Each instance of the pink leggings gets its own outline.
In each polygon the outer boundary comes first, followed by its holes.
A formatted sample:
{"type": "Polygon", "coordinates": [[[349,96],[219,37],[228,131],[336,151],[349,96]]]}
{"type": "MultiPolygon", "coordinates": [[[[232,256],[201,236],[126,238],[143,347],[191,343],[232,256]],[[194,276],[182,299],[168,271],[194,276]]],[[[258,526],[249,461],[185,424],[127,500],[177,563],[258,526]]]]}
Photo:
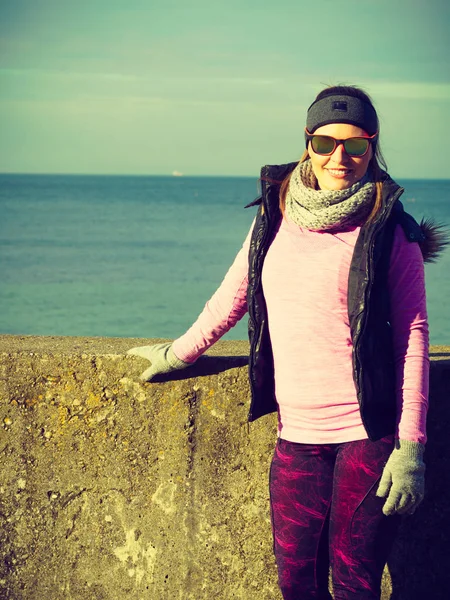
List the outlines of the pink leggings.
{"type": "Polygon", "coordinates": [[[270,470],[270,497],[275,559],[277,563],[280,589],[285,600],[332,600],[328,590],[328,571],[331,564],[335,600],[379,600],[382,574],[398,528],[400,517],[396,515],[387,517],[382,514],[382,507],[385,500],[375,495],[383,468],[393,448],[393,435],[374,442],[367,439],[345,443],[316,445],[295,443],[278,439],[270,470]]]}

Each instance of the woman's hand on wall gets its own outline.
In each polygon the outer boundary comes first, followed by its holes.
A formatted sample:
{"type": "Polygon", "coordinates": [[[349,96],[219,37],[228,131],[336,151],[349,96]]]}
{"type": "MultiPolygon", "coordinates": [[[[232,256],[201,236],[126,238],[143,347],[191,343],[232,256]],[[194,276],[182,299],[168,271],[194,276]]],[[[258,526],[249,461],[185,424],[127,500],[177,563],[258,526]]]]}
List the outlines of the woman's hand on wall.
{"type": "Polygon", "coordinates": [[[163,343],[146,346],[141,346],[133,348],[127,351],[127,355],[136,355],[151,361],[151,366],[140,375],[140,379],[144,381],[151,381],[156,374],[163,374],[188,367],[192,363],[187,363],[177,358],[172,349],[172,342],[167,343],[163,343]]]}

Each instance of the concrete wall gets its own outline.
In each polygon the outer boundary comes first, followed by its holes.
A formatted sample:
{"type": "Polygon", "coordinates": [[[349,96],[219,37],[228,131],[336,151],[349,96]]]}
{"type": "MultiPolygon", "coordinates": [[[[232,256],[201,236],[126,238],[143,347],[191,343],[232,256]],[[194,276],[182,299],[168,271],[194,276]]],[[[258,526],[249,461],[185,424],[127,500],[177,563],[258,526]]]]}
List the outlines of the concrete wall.
{"type": "MultiPolygon", "coordinates": [[[[141,383],[137,377],[148,363],[141,358],[124,356],[129,347],[162,340],[0,336],[0,598],[6,600],[196,600],[209,599],[280,600],[272,551],[267,476],[276,436],[275,414],[263,418],[247,427],[249,393],[246,368],[248,347],[245,342],[221,342],[191,368],[168,381],[141,383]]],[[[427,498],[414,516],[405,520],[390,565],[394,591],[392,598],[407,600],[449,598],[450,485],[449,432],[450,348],[432,348],[431,402],[427,454],[427,498]]],[[[383,599],[391,597],[391,582],[386,570],[383,599]]]]}

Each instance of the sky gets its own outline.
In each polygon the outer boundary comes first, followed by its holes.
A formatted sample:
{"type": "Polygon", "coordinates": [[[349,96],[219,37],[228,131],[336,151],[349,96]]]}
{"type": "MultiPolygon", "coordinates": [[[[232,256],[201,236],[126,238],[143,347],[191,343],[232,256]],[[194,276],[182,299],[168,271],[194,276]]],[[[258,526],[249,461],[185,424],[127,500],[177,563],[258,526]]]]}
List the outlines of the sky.
{"type": "Polygon", "coordinates": [[[4,173],[61,173],[165,175],[177,171],[187,175],[258,176],[261,165],[286,163],[300,158],[304,148],[303,132],[307,108],[322,87],[341,83],[359,85],[372,96],[381,121],[380,141],[391,175],[402,178],[450,178],[448,141],[450,137],[450,2],[446,0],[232,0],[0,0],[0,171],[4,173]]]}

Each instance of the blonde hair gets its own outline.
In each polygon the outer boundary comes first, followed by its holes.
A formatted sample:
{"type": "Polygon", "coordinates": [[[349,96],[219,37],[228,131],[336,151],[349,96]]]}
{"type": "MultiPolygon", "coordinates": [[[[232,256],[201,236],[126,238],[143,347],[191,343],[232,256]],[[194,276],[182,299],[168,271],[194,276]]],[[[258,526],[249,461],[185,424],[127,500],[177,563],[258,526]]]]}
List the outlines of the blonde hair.
{"type": "MultiPolygon", "coordinates": [[[[376,188],[373,208],[366,222],[371,222],[375,217],[382,206],[384,172],[387,168],[386,163],[380,149],[378,139],[373,154],[367,169],[371,169],[376,188]]],[[[315,99],[318,100],[329,95],[350,95],[361,99],[369,103],[373,106],[373,102],[368,94],[360,88],[353,86],[330,86],[321,91],[315,99]]],[[[281,182],[279,198],[279,205],[282,216],[285,217],[285,208],[286,198],[292,172],[281,182]]],[[[310,158],[307,148],[298,162],[300,163],[304,162],[310,158]]]]}

